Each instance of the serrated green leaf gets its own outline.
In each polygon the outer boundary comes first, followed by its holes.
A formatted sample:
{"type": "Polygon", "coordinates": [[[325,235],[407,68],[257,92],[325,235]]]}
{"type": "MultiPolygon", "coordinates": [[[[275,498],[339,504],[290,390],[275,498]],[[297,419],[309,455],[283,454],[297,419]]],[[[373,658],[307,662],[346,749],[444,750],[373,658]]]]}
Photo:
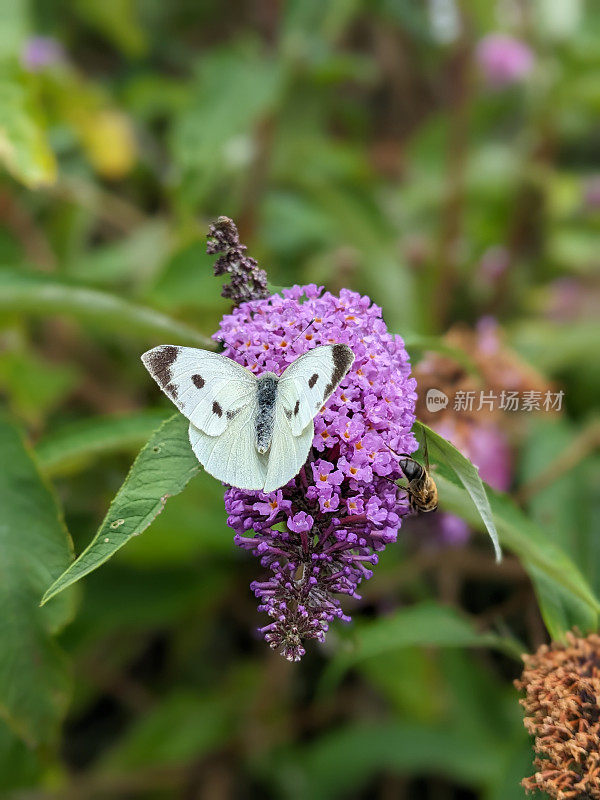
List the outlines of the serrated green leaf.
{"type": "Polygon", "coordinates": [[[38,461],[45,471],[52,474],[68,469],[74,464],[84,462],[95,456],[110,452],[121,452],[143,444],[157,427],[167,418],[169,412],[152,410],[118,417],[96,417],[71,423],[52,431],[37,443],[35,449],[38,461]]]}
{"type": "Polygon", "coordinates": [[[22,74],[16,64],[6,62],[0,65],[0,159],[13,176],[30,188],[36,188],[53,183],[56,178],[56,163],[54,155],[48,144],[33,92],[26,75],[22,74]]]}
{"type": "Polygon", "coordinates": [[[0,311],[26,313],[38,316],[52,314],[68,314],[80,319],[100,324],[119,334],[134,334],[149,339],[163,339],[178,344],[194,345],[214,350],[215,346],[212,340],[187,325],[153,309],[135,304],[108,293],[88,288],[52,277],[0,267],[0,311]]]}
{"type": "Polygon", "coordinates": [[[496,557],[496,561],[500,561],[502,556],[495,523],[485,489],[477,468],[453,445],[423,423],[418,422],[414,425],[420,433],[420,441],[426,435],[430,458],[441,463],[445,468],[451,470],[453,474],[457,476],[471,498],[492,540],[496,557]]]}
{"type": "Polygon", "coordinates": [[[0,417],[0,448],[3,464],[0,474],[0,507],[3,511],[0,526],[0,658],[0,713],[15,733],[31,745],[47,742],[55,737],[69,698],[70,682],[66,659],[53,640],[51,634],[66,623],[72,612],[72,599],[66,597],[44,609],[39,609],[39,597],[44,588],[64,570],[72,557],[72,546],[56,501],[49,487],[45,485],[17,429],[4,417],[0,417]]]}
{"type": "Polygon", "coordinates": [[[190,447],[187,434],[189,424],[185,418],[177,413],[164,422],[155,432],[137,456],[125,481],[114,499],[104,520],[92,541],[76,560],[47,590],[42,599],[42,605],[66,588],[103,564],[133,537],[142,533],[163,509],[167,499],[183,490],[187,484],[200,471],[200,466],[190,447]]]}

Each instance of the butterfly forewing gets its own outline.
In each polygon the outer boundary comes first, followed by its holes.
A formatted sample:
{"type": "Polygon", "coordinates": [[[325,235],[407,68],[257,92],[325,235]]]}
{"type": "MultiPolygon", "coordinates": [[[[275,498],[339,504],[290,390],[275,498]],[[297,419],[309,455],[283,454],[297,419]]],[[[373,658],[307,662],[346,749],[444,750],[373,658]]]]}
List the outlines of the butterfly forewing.
{"type": "Polygon", "coordinates": [[[316,415],[350,369],[354,360],[354,355],[347,345],[335,344],[317,347],[302,355],[285,370],[279,381],[279,398],[284,407],[293,436],[299,436],[316,415]]]}
{"type": "Polygon", "coordinates": [[[249,371],[230,359],[218,354],[193,348],[163,345],[143,353],[142,361],[159,386],[196,428],[211,436],[219,436],[224,433],[229,423],[239,411],[256,399],[256,379],[249,371]]]}

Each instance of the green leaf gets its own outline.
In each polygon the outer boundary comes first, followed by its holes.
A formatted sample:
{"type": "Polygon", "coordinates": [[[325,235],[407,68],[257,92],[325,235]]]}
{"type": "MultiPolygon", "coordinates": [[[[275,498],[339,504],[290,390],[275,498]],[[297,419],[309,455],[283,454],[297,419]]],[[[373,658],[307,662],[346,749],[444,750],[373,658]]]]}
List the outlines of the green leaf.
{"type": "Polygon", "coordinates": [[[194,490],[172,498],[164,512],[153,523],[151,536],[135,538],[119,558],[119,564],[127,564],[144,570],[161,566],[185,564],[205,560],[222,562],[232,557],[231,540],[231,530],[227,526],[227,518],[224,512],[223,485],[202,469],[194,482],[194,490]],[[202,535],[198,535],[200,518],[202,535]]]}
{"type": "Polygon", "coordinates": [[[206,50],[199,64],[188,107],[175,119],[171,142],[173,157],[182,177],[179,189],[179,198],[195,204],[204,200],[216,188],[234,180],[239,174],[243,176],[255,153],[254,132],[258,124],[277,104],[286,76],[281,64],[265,55],[264,51],[255,41],[243,41],[230,46],[206,50]]]}
{"type": "Polygon", "coordinates": [[[31,749],[22,741],[16,737],[4,722],[0,720],[0,790],[4,797],[9,797],[7,793],[19,789],[30,788],[37,785],[43,774],[41,760],[38,760],[37,753],[31,749]]]}
{"type": "MultiPolygon", "coordinates": [[[[539,571],[557,587],[562,587],[571,597],[570,609],[564,611],[563,624],[572,619],[577,598],[584,603],[585,613],[578,616],[577,623],[582,630],[590,630],[589,621],[593,618],[597,622],[600,603],[580,570],[556,543],[521,511],[508,496],[485,486],[493,516],[505,546],[517,554],[535,583],[539,571]]],[[[476,528],[482,529],[482,521],[479,513],[463,487],[447,473],[442,474],[441,467],[434,472],[441,503],[444,509],[460,516],[476,528]]],[[[553,629],[556,634],[560,629],[556,609],[542,608],[543,617],[553,619],[553,629]]],[[[554,592],[553,603],[559,603],[559,594],[554,592]]],[[[546,594],[543,586],[539,597],[542,602],[546,594]]]]}
{"type": "Polygon", "coordinates": [[[196,762],[244,732],[244,721],[255,704],[263,675],[256,664],[241,660],[229,671],[221,670],[210,682],[208,690],[201,693],[186,689],[180,689],[164,697],[140,719],[133,724],[121,739],[99,760],[98,773],[111,775],[124,773],[149,765],[172,765],[196,762]]]}
{"type": "Polygon", "coordinates": [[[597,625],[598,615],[591,606],[562,587],[538,568],[532,565],[528,571],[532,579],[543,619],[551,638],[555,640],[561,640],[566,632],[576,627],[583,631],[594,631],[597,625]]]}
{"type": "Polygon", "coordinates": [[[30,29],[31,19],[31,10],[28,3],[23,0],[17,0],[16,2],[4,3],[2,7],[2,25],[0,25],[0,60],[5,62],[13,58],[18,58],[30,29]]]}
{"type": "Polygon", "coordinates": [[[100,3],[95,0],[76,0],[73,4],[75,13],[83,19],[85,23],[102,35],[119,48],[128,56],[133,58],[138,57],[145,53],[148,45],[144,28],[138,18],[142,7],[132,0],[104,0],[100,3]]]}
{"type": "Polygon", "coordinates": [[[200,310],[204,318],[218,318],[228,311],[230,305],[226,299],[221,296],[222,281],[214,276],[213,269],[215,257],[206,253],[206,240],[195,241],[187,244],[175,253],[164,266],[160,275],[146,293],[148,301],[161,308],[186,307],[200,310]]]}
{"type": "Polygon", "coordinates": [[[421,431],[421,440],[426,434],[430,457],[434,460],[438,460],[457,476],[471,498],[493,542],[497,562],[501,561],[502,556],[495,523],[485,489],[477,468],[453,445],[427,426],[417,421],[415,425],[416,429],[421,431]]]}
{"type": "Polygon", "coordinates": [[[56,163],[54,155],[48,144],[31,85],[27,77],[12,63],[0,64],[0,159],[15,178],[30,188],[36,188],[53,183],[56,178],[56,163]]]}
{"type": "Polygon", "coordinates": [[[0,447],[3,463],[0,473],[0,507],[3,511],[0,526],[0,608],[0,714],[16,734],[32,746],[52,740],[58,732],[58,725],[66,710],[70,689],[69,674],[65,658],[50,635],[64,625],[72,615],[72,598],[66,597],[44,609],[39,608],[39,597],[44,588],[63,571],[72,558],[71,543],[56,501],[49,487],[43,482],[32,456],[26,447],[17,429],[4,417],[0,417],[0,447]]]}
{"type": "Polygon", "coordinates": [[[136,458],[126,479],[114,499],[104,520],[92,541],[76,560],[47,590],[42,599],[42,605],[66,588],[103,564],[131,539],[145,531],[162,510],[168,497],[178,494],[199,471],[200,466],[189,445],[187,435],[188,421],[177,413],[164,422],[155,432],[136,458]]]}
{"type": "Polygon", "coordinates": [[[119,334],[136,334],[146,339],[160,339],[177,344],[193,345],[215,350],[214,342],[194,329],[158,311],[129,302],[111,294],[39,274],[29,273],[0,267],[0,311],[26,313],[37,316],[51,314],[69,314],[82,320],[100,324],[119,334]]]}
{"type": "Polygon", "coordinates": [[[485,786],[498,771],[502,754],[495,742],[487,741],[446,725],[422,725],[412,721],[408,723],[380,721],[375,723],[363,722],[339,728],[316,739],[298,750],[278,754],[274,765],[268,765],[275,773],[285,796],[293,800],[309,797],[313,800],[325,800],[353,795],[368,782],[371,777],[382,772],[400,775],[440,774],[473,787],[485,786]]]}
{"type": "Polygon", "coordinates": [[[97,642],[116,635],[126,638],[133,632],[154,631],[158,628],[176,627],[191,614],[195,617],[199,637],[203,619],[210,625],[213,619],[213,608],[226,601],[225,595],[235,585],[236,573],[225,559],[222,564],[214,559],[205,559],[202,563],[197,559],[188,557],[178,565],[152,568],[132,569],[114,561],[106,565],[105,569],[91,573],[86,579],[85,591],[76,617],[63,636],[70,652],[77,658],[83,656],[96,646],[97,642]]]}
{"type": "MultiPolygon", "coordinates": [[[[136,288],[152,281],[168,254],[171,244],[171,234],[165,220],[157,217],[141,223],[125,236],[87,251],[74,253],[73,257],[66,266],[69,276],[84,283],[107,287],[111,284],[120,286],[134,284],[136,288]]],[[[208,280],[213,279],[212,270],[206,268],[204,277],[208,280]]],[[[196,264],[197,272],[203,272],[202,268],[203,264],[196,264]]]]}
{"type": "Polygon", "coordinates": [[[597,553],[597,510],[594,506],[594,499],[600,500],[600,495],[594,488],[600,484],[600,470],[593,467],[600,467],[600,461],[592,454],[600,437],[600,420],[592,418],[583,428],[562,415],[545,414],[531,420],[518,464],[520,481],[519,495],[526,504],[526,514],[546,531],[549,538],[562,548],[577,563],[596,590],[600,587],[594,584],[600,575],[597,553]]]}
{"type": "Polygon", "coordinates": [[[337,683],[346,671],[360,662],[370,658],[385,656],[401,648],[416,646],[462,647],[493,647],[520,658],[520,648],[512,641],[491,633],[482,633],[477,631],[469,620],[461,616],[453,609],[429,601],[418,605],[397,611],[390,615],[357,626],[352,637],[352,649],[341,653],[333,659],[324,674],[322,681],[322,692],[329,692],[333,684],[337,683]]]}
{"type": "Polygon", "coordinates": [[[102,772],[113,773],[143,767],[149,763],[157,765],[184,763],[201,758],[209,752],[224,744],[230,736],[233,725],[233,714],[227,697],[223,695],[200,697],[194,693],[180,691],[166,698],[156,707],[142,717],[127,734],[103,759],[101,767],[102,772]]]}
{"type": "Polygon", "coordinates": [[[37,443],[35,450],[40,466],[47,472],[52,474],[66,470],[95,456],[107,453],[126,451],[143,444],[167,416],[168,412],[157,410],[152,410],[118,417],[96,417],[71,423],[52,431],[37,443]]]}
{"type": "Polygon", "coordinates": [[[441,507],[460,516],[476,528],[490,530],[490,523],[501,532],[503,543],[519,556],[534,583],[544,618],[554,638],[561,638],[564,632],[575,625],[585,632],[594,629],[597,623],[600,602],[578,568],[553,538],[522,512],[507,495],[495,491],[483,484],[477,475],[479,486],[474,496],[473,487],[467,485],[455,466],[446,456],[446,451],[457,450],[447,443],[447,449],[439,444],[445,442],[439,435],[420,423],[415,424],[426,431],[430,452],[437,461],[434,471],[441,507]]]}
{"type": "Polygon", "coordinates": [[[52,362],[41,358],[33,351],[23,348],[7,349],[0,354],[0,387],[8,395],[11,409],[17,417],[34,426],[39,425],[47,414],[57,406],[73,388],[78,378],[77,370],[71,365],[52,362]]]}

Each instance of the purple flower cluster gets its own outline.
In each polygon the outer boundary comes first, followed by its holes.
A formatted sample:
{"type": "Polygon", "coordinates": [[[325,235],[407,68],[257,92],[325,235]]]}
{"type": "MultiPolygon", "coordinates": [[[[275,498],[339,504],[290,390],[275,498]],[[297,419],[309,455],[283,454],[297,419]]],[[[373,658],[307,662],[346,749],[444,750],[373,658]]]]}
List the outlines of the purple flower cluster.
{"type": "Polygon", "coordinates": [[[343,289],[337,297],[312,284],[304,287],[295,286],[267,299],[244,303],[224,318],[215,337],[226,344],[225,354],[257,373],[269,370],[279,374],[296,358],[315,346],[333,343],[346,343],[356,355],[353,367],[315,419],[315,434],[310,456],[298,476],[270,495],[230,488],[224,494],[229,526],[236,532],[235,543],[257,556],[268,574],[250,586],[259,601],[259,610],[267,613],[272,621],[259,630],[273,649],[279,649],[288,660],[298,661],[305,653],[303,642],[308,639],[324,640],[330,622],[337,618],[348,621],[336,595],[344,594],[356,598],[359,582],[370,577],[379,552],[396,539],[402,516],[409,512],[405,494],[393,482],[402,477],[394,452],[413,453],[417,446],[411,430],[415,418],[416,382],[410,375],[410,364],[401,338],[388,333],[379,308],[367,298],[343,289]]]}

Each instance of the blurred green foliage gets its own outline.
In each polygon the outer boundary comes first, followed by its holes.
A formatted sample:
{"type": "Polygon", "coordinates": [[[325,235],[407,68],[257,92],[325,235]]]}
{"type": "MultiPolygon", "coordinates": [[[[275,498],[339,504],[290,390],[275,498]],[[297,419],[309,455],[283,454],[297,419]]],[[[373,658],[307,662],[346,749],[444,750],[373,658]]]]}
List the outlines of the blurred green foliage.
{"type": "MultiPolygon", "coordinates": [[[[146,0],[17,0],[2,5],[0,45],[0,388],[7,410],[0,420],[0,597],[0,796],[47,798],[474,798],[508,800],[525,797],[518,781],[531,771],[532,754],[511,680],[519,674],[518,654],[573,626],[596,628],[600,577],[598,416],[600,158],[597,123],[600,106],[600,14],[590,1],[314,0],[157,3],[146,0]],[[484,315],[497,318],[510,345],[566,395],[562,415],[516,415],[510,431],[514,459],[512,497],[487,492],[501,541],[513,554],[496,567],[488,540],[474,535],[464,547],[445,550],[407,534],[385,553],[361,599],[347,604],[357,624],[333,626],[324,647],[312,647],[300,665],[289,665],[252,635],[260,620],[248,586],[260,567],[231,544],[219,483],[201,472],[147,529],[125,530],[127,545],[99,570],[40,609],[41,596],[70,563],[72,548],[62,511],[78,555],[89,544],[121,486],[113,511],[127,498],[126,476],[134,455],[171,411],[140,365],[139,353],[166,340],[203,347],[228,307],[204,249],[208,222],[222,213],[232,217],[274,286],[313,282],[365,292],[382,305],[389,329],[403,335],[415,363],[430,349],[453,355],[441,336],[457,321],[472,326],[484,315]],[[476,56],[478,41],[499,29],[525,40],[535,56],[532,73],[502,89],[490,90],[476,56]]],[[[479,529],[481,520],[440,457],[438,472],[441,505],[479,529]]],[[[159,495],[180,492],[195,468],[187,465],[159,495]]]]}

